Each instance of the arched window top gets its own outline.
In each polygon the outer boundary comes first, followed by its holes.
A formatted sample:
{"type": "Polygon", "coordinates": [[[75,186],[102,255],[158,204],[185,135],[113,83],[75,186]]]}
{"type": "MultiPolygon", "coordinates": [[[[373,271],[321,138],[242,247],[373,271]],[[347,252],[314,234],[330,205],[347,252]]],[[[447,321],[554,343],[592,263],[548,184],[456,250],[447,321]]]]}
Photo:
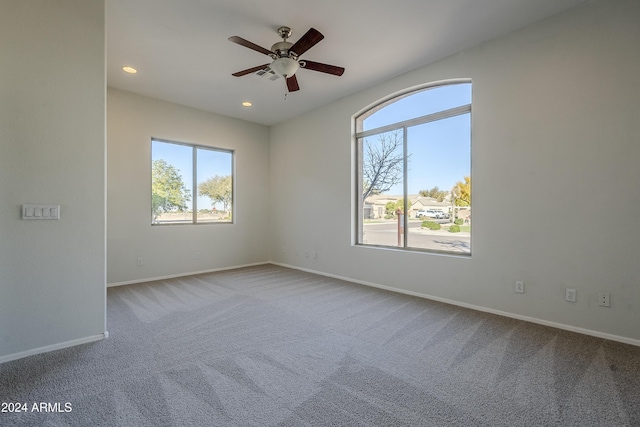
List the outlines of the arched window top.
{"type": "Polygon", "coordinates": [[[392,98],[378,105],[361,115],[358,119],[360,131],[366,131],[393,124],[398,123],[461,106],[471,104],[471,82],[463,82],[430,86],[392,98]]]}

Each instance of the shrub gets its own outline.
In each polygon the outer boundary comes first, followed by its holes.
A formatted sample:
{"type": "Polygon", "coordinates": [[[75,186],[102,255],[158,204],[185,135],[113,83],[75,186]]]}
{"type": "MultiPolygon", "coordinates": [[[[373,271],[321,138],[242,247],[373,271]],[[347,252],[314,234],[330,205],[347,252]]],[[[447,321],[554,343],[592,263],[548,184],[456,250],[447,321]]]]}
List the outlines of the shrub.
{"type": "Polygon", "coordinates": [[[440,224],[433,221],[426,221],[422,222],[422,228],[428,228],[432,230],[437,230],[441,229],[441,228],[440,224]]]}
{"type": "Polygon", "coordinates": [[[449,232],[454,233],[460,232],[460,226],[456,224],[449,227],[449,232]]]}
{"type": "Polygon", "coordinates": [[[465,221],[461,218],[458,218],[454,220],[454,224],[458,226],[462,225],[464,222],[465,221]]]}

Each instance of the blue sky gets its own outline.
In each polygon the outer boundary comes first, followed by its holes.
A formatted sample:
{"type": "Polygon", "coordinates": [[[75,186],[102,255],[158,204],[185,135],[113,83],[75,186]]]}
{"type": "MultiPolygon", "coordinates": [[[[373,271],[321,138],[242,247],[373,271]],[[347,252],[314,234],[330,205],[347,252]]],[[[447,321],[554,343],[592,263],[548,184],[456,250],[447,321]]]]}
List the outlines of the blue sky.
{"type": "MultiPolygon", "coordinates": [[[[440,190],[449,191],[457,181],[463,181],[463,177],[470,174],[470,134],[471,130],[470,113],[410,127],[407,133],[407,149],[410,154],[408,168],[408,194],[416,194],[421,190],[426,190],[438,186],[440,190]]],[[[471,83],[436,87],[403,98],[381,109],[363,121],[363,130],[369,130],[436,112],[471,103],[471,83]]],[[[401,195],[403,191],[402,182],[391,189],[388,194],[401,195]]],[[[377,140],[376,136],[366,138],[373,142],[377,140]]]]}
{"type": "MultiPolygon", "coordinates": [[[[190,189],[193,198],[193,194],[192,185],[193,181],[192,174],[193,163],[192,159],[193,147],[185,145],[169,143],[154,140],[152,143],[152,161],[158,159],[163,159],[179,170],[186,187],[190,189]]],[[[202,182],[216,175],[224,176],[232,174],[232,156],[230,152],[226,151],[220,151],[202,148],[197,148],[198,168],[197,174],[198,182],[202,182]]],[[[211,209],[213,206],[209,197],[199,197],[197,200],[197,209],[211,209]]],[[[192,207],[192,201],[188,203],[190,210],[192,207]]],[[[219,204],[216,208],[221,209],[223,205],[219,204]]]]}

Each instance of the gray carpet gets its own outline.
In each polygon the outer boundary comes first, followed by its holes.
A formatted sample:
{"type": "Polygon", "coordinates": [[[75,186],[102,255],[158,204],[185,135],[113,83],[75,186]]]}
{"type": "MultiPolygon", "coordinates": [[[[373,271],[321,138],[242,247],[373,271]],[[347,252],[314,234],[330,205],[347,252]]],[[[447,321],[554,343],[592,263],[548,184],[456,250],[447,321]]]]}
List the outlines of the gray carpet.
{"type": "Polygon", "coordinates": [[[41,403],[69,403],[71,413],[0,413],[0,425],[91,426],[551,426],[640,426],[640,348],[270,265],[185,277],[108,289],[109,339],[0,364],[0,402],[41,403]]]}

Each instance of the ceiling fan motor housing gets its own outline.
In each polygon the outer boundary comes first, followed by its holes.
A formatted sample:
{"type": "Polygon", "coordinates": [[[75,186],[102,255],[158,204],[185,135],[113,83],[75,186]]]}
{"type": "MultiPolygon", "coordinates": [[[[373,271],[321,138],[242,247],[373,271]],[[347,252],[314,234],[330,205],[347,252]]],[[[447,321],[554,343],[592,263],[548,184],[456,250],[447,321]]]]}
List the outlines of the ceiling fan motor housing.
{"type": "Polygon", "coordinates": [[[282,58],[283,57],[293,57],[295,60],[296,56],[295,53],[289,50],[293,43],[282,41],[283,42],[278,42],[272,45],[271,50],[271,51],[276,53],[278,57],[282,58]]]}

